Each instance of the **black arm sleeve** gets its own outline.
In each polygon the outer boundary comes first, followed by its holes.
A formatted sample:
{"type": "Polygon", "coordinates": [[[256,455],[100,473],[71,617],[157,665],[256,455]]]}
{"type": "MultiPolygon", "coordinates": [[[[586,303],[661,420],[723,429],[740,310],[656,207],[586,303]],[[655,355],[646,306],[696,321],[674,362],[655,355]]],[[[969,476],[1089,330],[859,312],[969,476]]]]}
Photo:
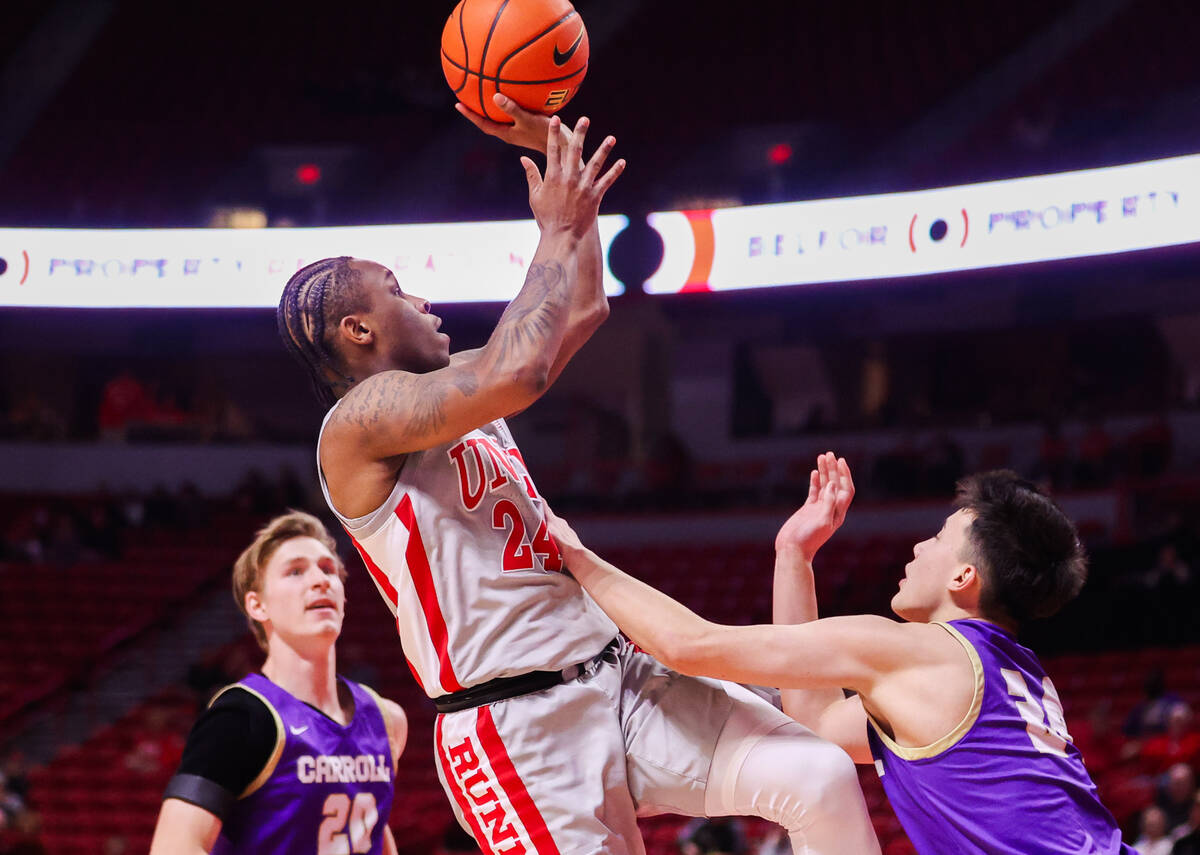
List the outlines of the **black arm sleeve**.
{"type": "Polygon", "coordinates": [[[277,729],[273,715],[260,699],[248,692],[235,688],[222,694],[197,720],[188,737],[179,768],[167,787],[163,798],[178,798],[203,808],[223,820],[237,798],[263,770],[275,750],[277,729]]]}

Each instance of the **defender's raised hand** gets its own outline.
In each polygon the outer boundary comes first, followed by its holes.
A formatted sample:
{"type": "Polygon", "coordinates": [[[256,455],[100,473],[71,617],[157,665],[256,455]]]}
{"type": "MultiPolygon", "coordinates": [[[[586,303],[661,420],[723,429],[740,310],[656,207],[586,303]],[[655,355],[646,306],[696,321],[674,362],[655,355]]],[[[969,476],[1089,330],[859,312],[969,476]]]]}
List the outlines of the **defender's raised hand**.
{"type": "Polygon", "coordinates": [[[776,549],[797,549],[804,560],[811,562],[816,553],[842,524],[855,492],[850,470],[844,458],[837,458],[831,451],[818,456],[816,467],[810,474],[809,494],[805,503],[781,528],[776,538],[776,549]]]}

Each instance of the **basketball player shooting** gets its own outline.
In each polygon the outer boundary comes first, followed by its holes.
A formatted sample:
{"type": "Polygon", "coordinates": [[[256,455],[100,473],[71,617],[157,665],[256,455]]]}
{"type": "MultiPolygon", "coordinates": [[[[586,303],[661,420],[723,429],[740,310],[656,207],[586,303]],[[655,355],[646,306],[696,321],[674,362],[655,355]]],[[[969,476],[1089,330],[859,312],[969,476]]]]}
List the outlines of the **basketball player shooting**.
{"type": "Polygon", "coordinates": [[[561,556],[547,529],[546,509],[504,420],[538,399],[608,313],[596,221],[599,203],[622,170],[623,162],[600,174],[615,141],[609,136],[585,163],[586,118],[567,130],[558,119],[525,112],[498,94],[493,102],[515,120],[511,127],[475,120],[482,129],[514,144],[535,147],[546,155],[545,172],[522,158],[541,239],[524,284],[482,349],[453,354],[427,301],[404,293],[394,274],[376,263],[348,258],[325,259],[301,270],[288,281],[279,307],[279,326],[285,344],[308,369],[321,398],[330,406],[318,440],[318,467],[327,501],[347,529],[377,587],[394,613],[407,664],[436,707],[435,750],[438,774],[457,817],[486,853],[643,855],[636,817],[666,812],[694,815],[755,814],[786,826],[797,854],[844,855],[880,852],[850,758],[742,687],[680,676],[617,638],[617,628],[562,568],[561,556]]]}
{"type": "Polygon", "coordinates": [[[1017,642],[1022,622],[1054,614],[1078,593],[1086,576],[1086,562],[1073,524],[1051,500],[1009,471],[972,475],[959,484],[957,507],[936,535],[916,545],[891,607],[904,622],[866,615],[818,619],[812,559],[844,519],[855,490],[847,462],[826,453],[811,474],[808,500],[783,526],[776,539],[774,626],[722,626],[704,620],[671,598],[621,572],[585,548],[567,524],[551,514],[550,532],[560,545],[568,569],[631,639],[678,671],[783,688],[783,709],[844,749],[857,763],[874,764],[897,816],[921,855],[1068,853],[1129,853],[1114,819],[1097,798],[1096,789],[1067,733],[1058,694],[1035,654],[1017,642]],[[857,694],[844,699],[843,687],[857,694]]]}

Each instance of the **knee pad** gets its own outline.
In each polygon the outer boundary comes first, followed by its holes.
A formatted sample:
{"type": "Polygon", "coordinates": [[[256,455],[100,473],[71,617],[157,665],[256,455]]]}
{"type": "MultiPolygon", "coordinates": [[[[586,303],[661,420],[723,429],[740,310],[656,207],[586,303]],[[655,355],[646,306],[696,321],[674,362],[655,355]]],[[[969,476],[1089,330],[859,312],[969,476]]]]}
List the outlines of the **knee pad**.
{"type": "Polygon", "coordinates": [[[852,759],[839,747],[817,737],[810,730],[780,714],[778,719],[749,707],[732,714],[716,744],[705,795],[706,813],[711,816],[734,815],[756,815],[785,827],[795,853],[802,855],[878,855],[879,849],[852,759]]]}
{"type": "Polygon", "coordinates": [[[798,724],[781,728],[762,738],[746,753],[735,787],[739,808],[752,807],[755,814],[780,824],[791,832],[863,801],[854,764],[846,753],[836,746],[820,739],[798,724]]]}

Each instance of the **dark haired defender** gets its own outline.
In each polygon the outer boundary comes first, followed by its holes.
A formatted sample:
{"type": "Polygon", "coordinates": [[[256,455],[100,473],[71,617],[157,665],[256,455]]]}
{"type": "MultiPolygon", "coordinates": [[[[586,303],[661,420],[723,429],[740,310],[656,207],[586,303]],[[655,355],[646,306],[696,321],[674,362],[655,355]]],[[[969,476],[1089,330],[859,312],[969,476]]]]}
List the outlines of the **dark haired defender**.
{"type": "Polygon", "coordinates": [[[1069,738],[1056,690],[1034,653],[1018,643],[1016,633],[1027,619],[1052,615],[1079,592],[1086,577],[1086,561],[1073,524],[1051,500],[1009,471],[970,476],[959,484],[957,507],[936,535],[916,545],[891,607],[905,622],[867,615],[818,619],[811,558],[842,522],[854,492],[847,463],[826,453],[811,474],[809,500],[782,528],[776,539],[775,626],[721,626],[705,621],[677,602],[621,572],[585,548],[564,521],[552,517],[550,529],[560,545],[567,567],[630,638],[678,672],[783,688],[784,711],[844,749],[858,764],[874,763],[899,819],[920,853],[1012,853],[1130,853],[1069,738]],[[843,699],[843,687],[858,694],[843,699]]]}

